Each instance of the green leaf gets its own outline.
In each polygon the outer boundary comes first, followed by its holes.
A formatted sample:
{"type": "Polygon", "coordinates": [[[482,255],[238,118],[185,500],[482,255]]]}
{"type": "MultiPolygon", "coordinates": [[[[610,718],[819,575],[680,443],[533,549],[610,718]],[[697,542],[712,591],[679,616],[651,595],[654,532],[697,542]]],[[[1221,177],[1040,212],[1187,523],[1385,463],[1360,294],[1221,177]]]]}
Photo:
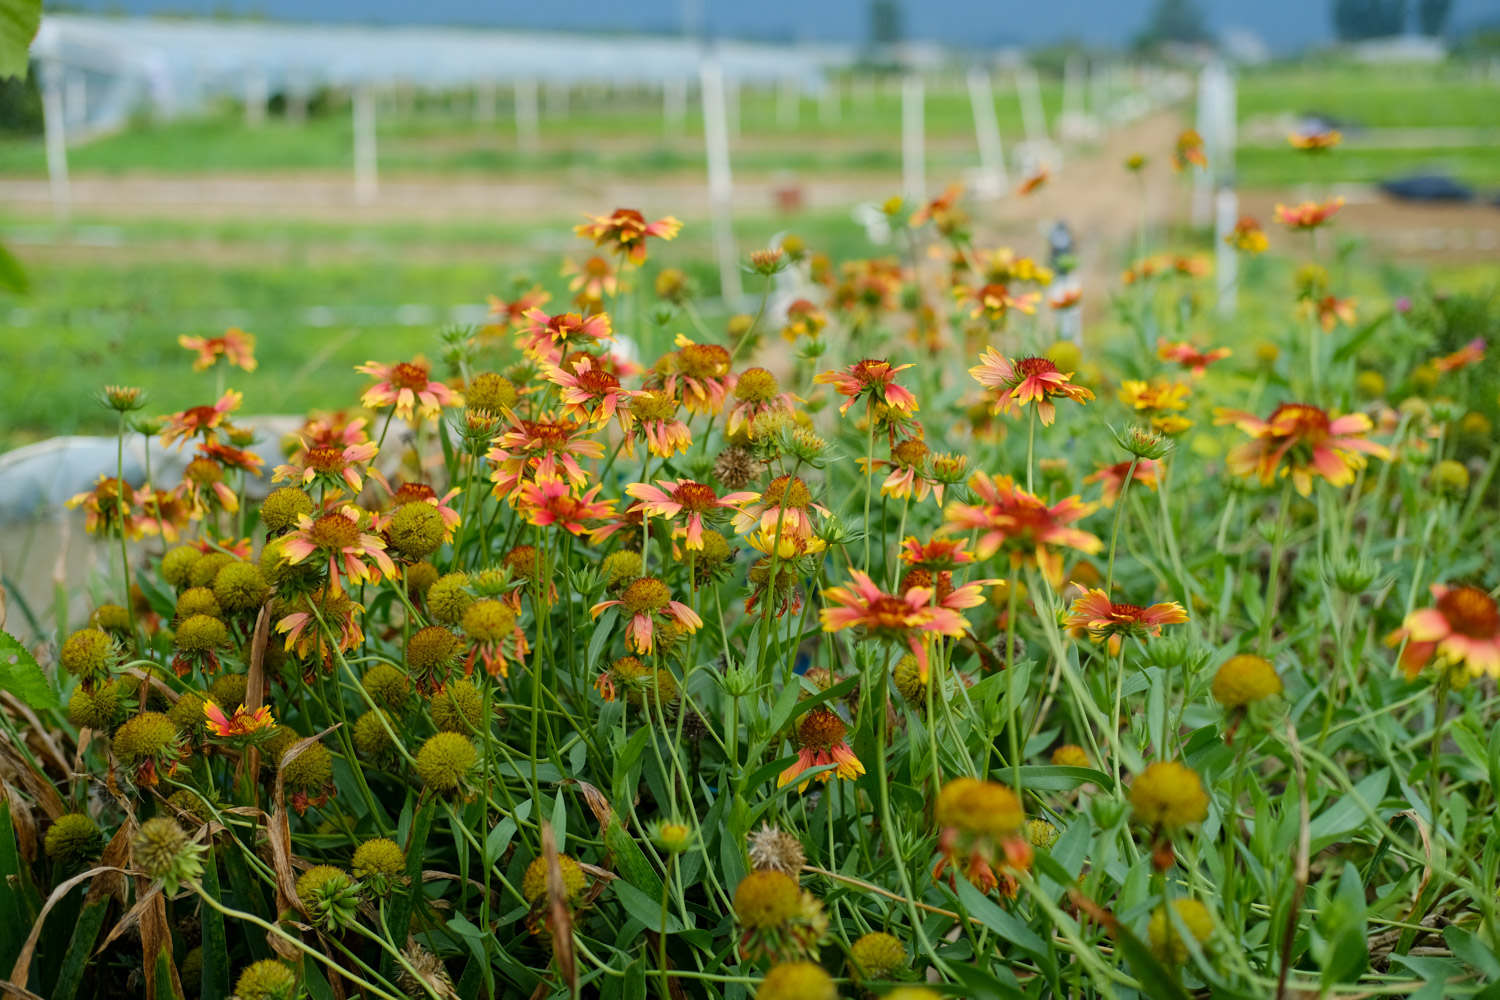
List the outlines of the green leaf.
{"type": "Polygon", "coordinates": [[[1444,940],[1454,955],[1468,965],[1482,973],[1492,980],[1500,980],[1500,959],[1476,937],[1455,924],[1447,927],[1443,933],[1444,940]]]}
{"type": "Polygon", "coordinates": [[[618,607],[611,607],[604,610],[597,621],[587,649],[585,662],[590,672],[596,671],[603,650],[613,631],[613,627],[618,617],[618,607]]]}
{"type": "Polygon", "coordinates": [[[1364,890],[1354,865],[1345,863],[1335,895],[1319,912],[1317,930],[1318,947],[1314,953],[1322,969],[1321,984],[1325,990],[1337,983],[1354,981],[1368,965],[1367,920],[1364,890]]]}
{"type": "Polygon", "coordinates": [[[1378,805],[1384,795],[1389,784],[1390,769],[1382,769],[1367,776],[1356,785],[1350,794],[1345,795],[1311,821],[1309,828],[1312,850],[1316,852],[1360,828],[1368,817],[1366,807],[1360,804],[1361,800],[1371,809],[1378,805]]]}
{"type": "Polygon", "coordinates": [[[28,50],[39,28],[42,10],[41,0],[3,0],[0,4],[0,79],[12,77],[24,78],[28,72],[29,62],[28,50]]]}
{"type": "MultiPolygon", "coordinates": [[[[1112,778],[1097,769],[1057,765],[1025,765],[1020,768],[1020,779],[1023,788],[1030,792],[1051,791],[1070,791],[1084,784],[1094,784],[1104,788],[1112,784],[1112,778]]],[[[996,779],[1009,783],[1013,776],[1013,770],[1007,767],[993,769],[992,774],[996,779]]]]}
{"type": "Polygon", "coordinates": [[[1335,364],[1346,361],[1354,356],[1390,318],[1391,313],[1387,310],[1376,316],[1352,334],[1347,341],[1334,352],[1332,359],[1335,364]]]}
{"type": "Polygon", "coordinates": [[[1113,929],[1111,936],[1132,972],[1141,983],[1142,995],[1157,1000],[1189,1000],[1189,996],[1168,970],[1156,959],[1147,946],[1121,923],[1113,929]]]}
{"type": "MultiPolygon", "coordinates": [[[[202,906],[200,912],[202,935],[202,967],[201,1000],[222,1000],[229,995],[230,963],[224,915],[212,907],[202,906]]],[[[202,883],[205,892],[222,903],[223,899],[217,859],[211,849],[205,860],[202,883]]]]}
{"type": "Polygon", "coordinates": [[[670,934],[682,932],[686,927],[677,915],[668,910],[665,928],[662,927],[661,899],[653,899],[640,889],[621,878],[610,884],[629,916],[653,932],[670,934]]]}
{"type": "Polygon", "coordinates": [[[40,666],[28,650],[14,637],[7,632],[0,632],[0,689],[14,695],[34,710],[55,710],[60,708],[60,701],[48,682],[40,666]]]}
{"type": "Polygon", "coordinates": [[[978,920],[1008,942],[1040,959],[1047,955],[1047,947],[1041,938],[1016,916],[1002,909],[965,879],[959,878],[956,884],[956,891],[960,901],[971,917],[978,920]]]}
{"type": "MultiPolygon", "coordinates": [[[[107,897],[86,905],[77,919],[68,948],[51,996],[55,1000],[73,1000],[81,983],[92,950],[111,902],[107,897]]],[[[209,995],[206,990],[210,982],[204,978],[205,996],[209,995]]]]}
{"type": "Polygon", "coordinates": [[[0,244],[0,290],[8,291],[18,295],[23,295],[29,292],[29,280],[19,261],[4,246],[0,244]]]}

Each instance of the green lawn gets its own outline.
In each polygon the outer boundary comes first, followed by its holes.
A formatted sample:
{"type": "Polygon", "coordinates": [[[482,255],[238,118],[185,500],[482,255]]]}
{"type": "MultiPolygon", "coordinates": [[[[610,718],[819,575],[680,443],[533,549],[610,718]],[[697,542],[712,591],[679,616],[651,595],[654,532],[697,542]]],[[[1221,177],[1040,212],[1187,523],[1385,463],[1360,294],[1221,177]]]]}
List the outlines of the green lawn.
{"type": "Polygon", "coordinates": [[[1236,165],[1239,182],[1247,187],[1285,187],[1311,180],[1372,183],[1417,171],[1435,171],[1448,174],[1480,189],[1500,187],[1500,145],[1402,149],[1343,146],[1312,163],[1303,157],[1290,154],[1287,146],[1244,146],[1237,151],[1236,165]]]}
{"type": "Polygon", "coordinates": [[[1494,127],[1500,124],[1500,87],[1490,80],[1475,80],[1465,65],[1379,67],[1337,64],[1326,67],[1289,67],[1281,64],[1243,73],[1238,80],[1238,113],[1241,120],[1268,114],[1318,112],[1369,127],[1494,127]]]}

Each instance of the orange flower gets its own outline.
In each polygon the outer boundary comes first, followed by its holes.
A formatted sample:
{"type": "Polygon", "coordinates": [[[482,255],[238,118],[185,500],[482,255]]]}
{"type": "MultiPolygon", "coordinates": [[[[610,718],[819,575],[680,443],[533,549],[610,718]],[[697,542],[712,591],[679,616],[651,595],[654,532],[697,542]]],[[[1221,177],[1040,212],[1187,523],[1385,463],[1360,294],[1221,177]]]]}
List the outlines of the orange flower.
{"type": "Polygon", "coordinates": [[[1413,679],[1435,656],[1439,665],[1466,666],[1471,677],[1487,676],[1500,677],[1500,608],[1486,591],[1470,586],[1451,587],[1435,584],[1430,587],[1436,606],[1414,611],[1406,617],[1402,627],[1387,637],[1388,644],[1395,645],[1404,640],[1406,644],[1400,656],[1400,663],[1408,679],[1413,679]]]}
{"type": "Polygon", "coordinates": [[[1008,553],[1012,567],[1035,564],[1051,584],[1056,587],[1062,581],[1062,558],[1057,548],[1070,547],[1091,555],[1102,549],[1101,539],[1070,524],[1092,513],[1096,506],[1073,496],[1050,506],[1042,499],[1018,487],[1009,476],[990,477],[977,471],[969,480],[969,488],[980,500],[978,504],[950,503],[945,511],[944,533],[980,532],[975,555],[984,560],[1001,551],[1008,553]]]}
{"type": "Polygon", "coordinates": [[[522,484],[512,500],[516,509],[529,524],[543,527],[556,525],[576,536],[589,531],[588,522],[607,519],[614,514],[614,500],[598,501],[597,496],[602,487],[598,484],[580,496],[574,496],[567,480],[557,472],[555,463],[549,456],[538,469],[534,481],[522,484]]]}
{"type": "Polygon", "coordinates": [[[691,413],[713,415],[721,411],[730,390],[735,386],[736,382],[730,371],[731,355],[727,349],[717,344],[697,344],[680,333],[675,342],[679,349],[672,355],[675,370],[666,376],[661,386],[666,393],[678,399],[681,405],[691,413]]]}
{"type": "Polygon", "coordinates": [[[1199,133],[1193,129],[1188,129],[1181,132],[1176,141],[1172,162],[1174,169],[1179,172],[1191,165],[1206,169],[1208,164],[1204,150],[1204,141],[1199,133]]]}
{"type": "Polygon", "coordinates": [[[1351,298],[1347,299],[1340,299],[1332,295],[1328,295],[1314,301],[1303,301],[1301,308],[1305,314],[1315,314],[1321,327],[1326,332],[1330,332],[1340,323],[1351,327],[1356,321],[1355,300],[1351,298]]]}
{"type": "Polygon", "coordinates": [[[1315,153],[1324,152],[1338,145],[1342,139],[1342,135],[1337,129],[1318,129],[1289,133],[1288,141],[1292,148],[1302,152],[1315,153]]]}
{"type": "Polygon", "coordinates": [[[881,495],[904,500],[914,496],[919,502],[933,492],[939,505],[943,500],[944,484],[932,476],[929,467],[930,450],[921,436],[919,426],[917,435],[892,444],[889,459],[869,461],[864,455],[857,460],[862,470],[868,465],[886,467],[891,470],[881,485],[881,495]]]}
{"type": "Polygon", "coordinates": [[[917,400],[911,392],[895,383],[896,374],[914,365],[908,364],[893,367],[884,359],[865,359],[842,370],[829,370],[814,377],[816,384],[831,384],[840,393],[847,397],[839,411],[843,415],[862,396],[873,404],[877,403],[904,415],[910,415],[918,409],[917,400]]]}
{"type": "Polygon", "coordinates": [[[579,458],[602,458],[603,443],[584,437],[585,425],[543,414],[534,419],[524,419],[510,413],[508,427],[501,433],[485,458],[494,466],[491,476],[496,497],[502,497],[516,493],[546,460],[550,459],[575,488],[582,489],[589,479],[578,462],[579,458]]]}
{"type": "Polygon", "coordinates": [[[371,361],[356,367],[357,372],[376,378],[378,382],[361,396],[361,403],[372,410],[394,405],[395,415],[410,422],[418,403],[423,417],[436,420],[444,407],[463,405],[462,397],[443,383],[430,378],[430,366],[422,359],[389,365],[371,361]]]}
{"type": "MultiPolygon", "coordinates": [[[[826,707],[817,707],[807,713],[799,723],[797,729],[798,756],[796,762],[780,773],[777,784],[780,788],[796,780],[806,771],[823,766],[836,765],[834,771],[825,771],[817,775],[818,781],[827,782],[832,775],[845,780],[852,780],[865,773],[865,769],[846,740],[847,726],[838,715],[826,707]]],[[[799,792],[806,789],[808,781],[804,780],[799,786],[799,792]]]]}
{"type": "Polygon", "coordinates": [[[642,391],[634,394],[629,403],[629,413],[631,418],[623,445],[627,454],[634,456],[637,433],[646,440],[649,454],[668,459],[678,452],[686,452],[692,443],[691,433],[687,425],[676,418],[677,401],[665,392],[642,391]]]}
{"type": "Polygon", "coordinates": [[[1050,176],[1049,171],[1044,167],[1036,169],[1025,177],[1017,188],[1017,194],[1021,196],[1030,195],[1046,183],[1050,176]]]}
{"type": "MultiPolygon", "coordinates": [[[[1102,484],[1101,501],[1106,508],[1112,508],[1123,489],[1126,475],[1130,472],[1131,461],[1127,460],[1111,465],[1101,467],[1094,473],[1084,479],[1085,483],[1098,482],[1102,484]]],[[[1135,462],[1135,469],[1131,477],[1132,483],[1139,483],[1155,491],[1161,463],[1153,459],[1142,459],[1135,462]]]]}
{"type": "Polygon", "coordinates": [[[1081,301],[1082,289],[1078,287],[1064,289],[1060,288],[1048,299],[1049,306],[1055,311],[1064,311],[1076,307],[1081,301]]]}
{"type": "Polygon", "coordinates": [[[530,289],[520,293],[510,301],[503,300],[493,294],[488,296],[489,313],[493,319],[492,323],[486,328],[487,332],[500,333],[519,326],[525,314],[546,304],[551,298],[551,294],[535,284],[530,289]]]}
{"type": "Polygon", "coordinates": [[[614,296],[619,291],[619,283],[613,266],[609,260],[601,256],[595,255],[590,257],[580,265],[569,259],[564,260],[561,271],[564,277],[572,276],[568,288],[577,294],[575,300],[581,302],[600,302],[605,295],[614,296]]]}
{"type": "Polygon", "coordinates": [[[1160,337],[1157,342],[1157,353],[1161,360],[1174,362],[1190,370],[1195,377],[1202,377],[1208,365],[1230,356],[1232,352],[1229,348],[1224,347],[1201,351],[1185,341],[1175,342],[1160,337]]]}
{"type": "Polygon", "coordinates": [[[1041,295],[1032,291],[1012,295],[1007,284],[1002,282],[991,282],[975,289],[965,285],[955,285],[953,293],[956,300],[971,303],[970,318],[983,318],[993,324],[1002,323],[1013,309],[1029,315],[1035,313],[1041,295]]]}
{"type": "Polygon", "coordinates": [[[1239,217],[1233,230],[1225,238],[1225,242],[1237,250],[1253,256],[1261,253],[1268,249],[1269,241],[1258,221],[1247,215],[1239,217]]]}
{"type": "Polygon", "coordinates": [[[86,514],[85,531],[89,534],[117,535],[123,532],[128,539],[139,539],[151,523],[132,506],[149,497],[149,493],[139,490],[116,478],[100,475],[93,489],[75,495],[65,502],[66,508],[73,509],[83,506],[86,514]]]}
{"type": "Polygon", "coordinates": [[[635,581],[625,588],[619,599],[600,602],[591,608],[591,616],[596,618],[607,608],[617,606],[623,609],[622,614],[630,616],[627,632],[627,642],[635,652],[644,655],[652,653],[655,647],[654,626],[662,622],[671,622],[687,633],[696,632],[703,624],[702,619],[687,605],[672,599],[667,585],[655,577],[645,576],[635,581]]]}
{"type": "Polygon", "coordinates": [[[1176,602],[1159,603],[1144,607],[1122,603],[1113,603],[1102,589],[1089,589],[1074,601],[1064,623],[1075,637],[1086,633],[1093,638],[1134,637],[1143,639],[1160,635],[1162,625],[1184,623],[1189,619],[1182,606],[1176,602]]]}
{"type": "Polygon", "coordinates": [[[643,264],[647,256],[646,240],[649,236],[671,241],[681,229],[681,223],[673,217],[669,216],[648,224],[639,210],[620,208],[608,216],[590,216],[590,221],[575,227],[575,233],[582,237],[594,240],[596,246],[608,246],[637,265],[643,264]]]}
{"type": "Polygon", "coordinates": [[[772,479],[763,493],[745,493],[733,522],[736,531],[742,533],[754,531],[751,542],[763,551],[769,551],[773,544],[783,559],[799,553],[821,551],[824,545],[814,534],[815,527],[812,515],[814,511],[824,517],[830,516],[827,509],[814,503],[806,483],[799,477],[783,475],[772,479]]]}
{"type": "Polygon", "coordinates": [[[1314,229],[1328,221],[1345,203],[1343,196],[1320,204],[1309,201],[1290,207],[1278,203],[1274,208],[1277,220],[1291,229],[1307,230],[1314,229]]]}
{"type": "Polygon", "coordinates": [[[283,550],[289,564],[299,564],[315,554],[327,559],[329,585],[333,594],[341,591],[340,577],[347,577],[351,583],[378,582],[383,576],[394,577],[398,575],[397,568],[385,550],[385,542],[377,535],[365,532],[361,528],[362,511],[355,507],[346,506],[340,510],[324,513],[315,519],[309,515],[299,515],[297,530],[286,535],[283,550]]]}
{"type": "Polygon", "coordinates": [[[357,421],[345,429],[344,434],[356,438],[349,444],[313,445],[307,437],[300,438],[301,445],[285,464],[277,466],[273,473],[272,481],[296,480],[305,486],[317,481],[333,486],[337,489],[347,486],[356,495],[363,489],[363,479],[360,473],[360,466],[370,466],[379,450],[374,442],[356,440],[364,437],[358,428],[364,421],[357,421]]]}
{"type": "Polygon", "coordinates": [[[824,590],[825,606],[819,612],[824,631],[835,632],[854,627],[868,637],[905,643],[918,661],[920,677],[925,680],[928,674],[927,644],[936,636],[960,637],[967,631],[968,621],[957,609],[981,604],[980,583],[971,584],[954,592],[948,605],[933,603],[934,592],[931,588],[911,587],[899,595],[883,592],[863,571],[851,570],[851,584],[824,590]]]}
{"type": "Polygon", "coordinates": [[[295,598],[290,606],[295,609],[278,620],[275,631],[285,634],[284,649],[309,663],[320,663],[326,671],[333,666],[333,651],[318,624],[319,615],[326,622],[330,633],[336,636],[336,645],[340,652],[347,653],[364,642],[364,634],[357,618],[365,609],[345,593],[325,586],[309,594],[295,598]]]}
{"type": "Polygon", "coordinates": [[[193,364],[194,371],[202,371],[214,365],[221,356],[231,365],[239,367],[248,372],[253,372],[258,365],[253,355],[255,343],[254,336],[231,326],[221,337],[205,338],[182,335],[177,339],[181,347],[198,352],[193,364]]]}
{"type": "Polygon", "coordinates": [[[1034,403],[1043,426],[1051,425],[1055,418],[1055,405],[1049,400],[1053,397],[1062,396],[1083,404],[1095,397],[1091,390],[1071,383],[1072,372],[1061,372],[1051,360],[1041,357],[1026,357],[1013,362],[1001,355],[992,348],[987,348],[978,365],[969,370],[972,377],[984,387],[999,391],[993,407],[995,413],[1012,413],[1029,403],[1034,403]]]}
{"type": "Polygon", "coordinates": [[[523,314],[524,325],[520,325],[517,341],[520,348],[528,357],[540,362],[559,364],[566,355],[578,350],[591,351],[599,349],[603,343],[614,338],[610,318],[606,313],[595,313],[585,317],[578,313],[568,312],[550,316],[539,308],[532,307],[523,314]]]}
{"type": "Polygon", "coordinates": [[[1476,337],[1457,351],[1445,356],[1433,359],[1431,364],[1438,372],[1445,373],[1456,371],[1469,366],[1477,364],[1484,360],[1486,343],[1483,338],[1476,337]]]}
{"type": "Polygon", "coordinates": [[[204,710],[209,730],[216,736],[223,738],[232,738],[248,736],[267,729],[275,725],[269,707],[263,706],[251,712],[243,703],[228,717],[223,711],[211,698],[204,701],[204,710]]]}
{"type": "Polygon", "coordinates": [[[703,549],[704,519],[719,516],[756,497],[755,493],[739,492],[718,496],[712,487],[692,480],[684,479],[680,481],[658,481],[657,487],[643,482],[627,485],[625,493],[642,502],[643,509],[651,515],[675,518],[686,513],[685,544],[689,551],[703,549]]]}
{"type": "Polygon", "coordinates": [[[793,301],[786,308],[785,321],[781,332],[784,339],[790,343],[802,338],[816,340],[828,323],[827,315],[815,304],[808,299],[802,298],[793,301]]]}
{"type": "MultiPolygon", "coordinates": [[[[574,360],[570,358],[561,366],[543,363],[542,368],[545,379],[559,387],[563,412],[574,419],[601,427],[616,417],[619,404],[638,394],[634,391],[622,389],[618,376],[599,366],[598,360],[588,355],[581,355],[574,360]]],[[[626,411],[618,411],[622,425],[627,423],[626,411]]]]}
{"type": "Polygon", "coordinates": [[[1215,424],[1234,424],[1253,439],[1229,452],[1227,465],[1237,475],[1258,477],[1263,485],[1269,485],[1279,476],[1290,476],[1297,491],[1304,496],[1310,495],[1312,476],[1321,476],[1338,488],[1353,482],[1355,470],[1364,466],[1366,454],[1388,460],[1388,449],[1363,437],[1373,426],[1368,416],[1358,413],[1335,417],[1318,407],[1302,403],[1284,403],[1264,420],[1246,412],[1220,409],[1215,413],[1215,424]]]}
{"type": "Polygon", "coordinates": [[[169,445],[189,437],[200,435],[207,439],[213,430],[225,424],[225,417],[239,407],[243,397],[239,391],[229,390],[214,404],[194,407],[168,416],[166,426],[161,435],[163,445],[169,445]]]}

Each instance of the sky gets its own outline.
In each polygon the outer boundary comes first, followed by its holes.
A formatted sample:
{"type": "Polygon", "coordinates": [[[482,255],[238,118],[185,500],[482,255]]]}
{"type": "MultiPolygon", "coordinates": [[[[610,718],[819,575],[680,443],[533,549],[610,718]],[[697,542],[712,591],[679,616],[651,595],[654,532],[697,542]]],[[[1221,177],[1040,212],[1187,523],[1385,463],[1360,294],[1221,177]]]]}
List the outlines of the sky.
{"type": "MultiPolygon", "coordinates": [[[[715,35],[823,41],[862,41],[866,35],[868,0],[587,0],[487,0],[424,0],[419,5],[408,0],[68,0],[68,8],[133,13],[249,14],[312,21],[461,24],[539,29],[680,32],[686,16],[697,17],[715,35]]],[[[977,47],[1080,41],[1092,45],[1127,45],[1146,19],[1151,0],[1050,0],[1045,5],[1029,0],[903,0],[907,37],[977,47]]],[[[1329,0],[1197,0],[1212,30],[1249,29],[1279,53],[1332,40],[1329,0]]],[[[1454,0],[1450,24],[1461,25],[1500,20],[1500,0],[1454,0]]]]}

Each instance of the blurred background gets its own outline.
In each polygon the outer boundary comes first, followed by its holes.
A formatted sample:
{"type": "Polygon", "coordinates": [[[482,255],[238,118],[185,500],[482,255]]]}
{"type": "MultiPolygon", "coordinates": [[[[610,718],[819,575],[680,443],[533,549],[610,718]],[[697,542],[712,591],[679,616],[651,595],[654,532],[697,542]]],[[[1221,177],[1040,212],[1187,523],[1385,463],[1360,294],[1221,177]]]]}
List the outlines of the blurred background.
{"type": "Polygon", "coordinates": [[[184,375],[178,335],[216,336],[232,325],[256,334],[261,368],[239,382],[258,411],[291,413],[363,386],[354,363],[433,350],[434,332],[449,323],[484,323],[489,295],[510,298],[518,271],[567,299],[563,262],[589,256],[570,229],[583,215],[625,206],[685,220],[683,236],[665,255],[694,275],[710,318],[742,309],[738,258],[789,230],[835,259],[895,252],[875,206],[897,192],[917,201],[963,182],[982,222],[1027,253],[1043,253],[1061,221],[1086,287],[1086,317],[1103,313],[1141,222],[1166,234],[1209,230],[1226,203],[1269,224],[1273,204],[1334,193],[1350,202],[1339,232],[1381,260],[1450,276],[1481,275],[1500,250],[1500,0],[1058,0],[1045,4],[880,0],[642,0],[629,4],[564,0],[535,4],[377,0],[106,0],[46,5],[27,77],[0,83],[0,241],[12,255],[0,294],[1,451],[51,436],[111,429],[90,395],[105,381],[144,385],[162,411],[202,401],[203,387],[184,375]],[[1166,168],[1174,136],[1192,125],[1208,140],[1211,169],[1190,183],[1166,168]],[[1315,162],[1286,154],[1289,131],[1330,125],[1344,132],[1343,146],[1315,162]],[[1016,185],[1045,168],[1050,180],[1032,198],[1017,198],[1016,185]],[[1121,167],[1137,151],[1151,160],[1140,186],[1121,167]]]}

